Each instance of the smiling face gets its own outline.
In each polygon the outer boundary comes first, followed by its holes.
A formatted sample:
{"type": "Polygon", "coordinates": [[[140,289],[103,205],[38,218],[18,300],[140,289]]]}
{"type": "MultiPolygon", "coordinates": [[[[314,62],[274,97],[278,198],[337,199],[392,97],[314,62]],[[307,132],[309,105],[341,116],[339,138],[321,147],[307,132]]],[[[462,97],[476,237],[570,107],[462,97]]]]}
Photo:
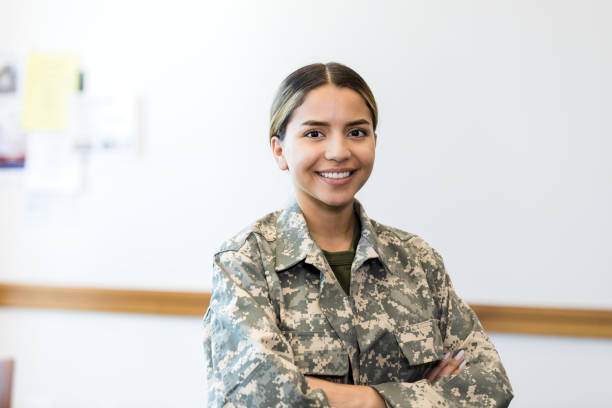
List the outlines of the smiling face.
{"type": "Polygon", "coordinates": [[[295,187],[297,199],[300,206],[335,208],[342,208],[352,204],[354,196],[365,183],[369,177],[373,167],[375,154],[376,136],[373,129],[371,113],[362,97],[352,89],[338,87],[332,84],[328,84],[309,91],[300,106],[294,110],[286,127],[285,135],[282,141],[276,137],[272,137],[271,144],[276,162],[281,170],[289,170],[295,187]]]}

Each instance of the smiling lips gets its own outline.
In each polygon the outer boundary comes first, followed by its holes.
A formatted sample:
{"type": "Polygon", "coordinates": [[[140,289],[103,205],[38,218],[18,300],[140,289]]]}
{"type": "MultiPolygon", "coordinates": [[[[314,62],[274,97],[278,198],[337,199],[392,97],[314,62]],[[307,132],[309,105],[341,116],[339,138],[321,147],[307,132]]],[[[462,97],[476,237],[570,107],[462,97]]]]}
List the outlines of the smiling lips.
{"type": "Polygon", "coordinates": [[[326,171],[316,172],[319,177],[325,182],[329,184],[335,185],[339,185],[348,183],[352,177],[356,170],[346,169],[339,169],[337,170],[330,170],[326,171]]]}

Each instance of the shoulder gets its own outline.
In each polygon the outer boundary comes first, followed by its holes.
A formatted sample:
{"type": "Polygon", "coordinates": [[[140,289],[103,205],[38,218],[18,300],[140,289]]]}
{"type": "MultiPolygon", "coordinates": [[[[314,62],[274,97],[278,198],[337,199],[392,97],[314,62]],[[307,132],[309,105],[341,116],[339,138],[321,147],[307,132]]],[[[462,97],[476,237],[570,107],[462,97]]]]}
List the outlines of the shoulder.
{"type": "Polygon", "coordinates": [[[449,279],[446,273],[443,260],[439,253],[426,241],[418,235],[404,231],[400,229],[387,226],[373,221],[372,223],[377,232],[378,245],[383,263],[392,271],[396,271],[399,276],[411,277],[409,279],[425,279],[429,287],[436,293],[440,293],[449,283],[449,279]]]}
{"type": "Polygon", "coordinates": [[[393,252],[398,253],[408,253],[416,256],[420,262],[434,266],[438,266],[442,263],[442,259],[440,255],[434,248],[430,246],[428,242],[418,235],[393,227],[382,224],[373,220],[370,220],[377,234],[378,241],[381,246],[388,248],[393,252]]]}
{"type": "Polygon", "coordinates": [[[270,243],[274,242],[276,239],[276,229],[278,217],[283,210],[277,210],[279,211],[272,212],[255,221],[230,238],[224,241],[216,252],[215,255],[225,252],[232,251],[239,251],[251,242],[252,243],[264,241],[270,243]]]}
{"type": "Polygon", "coordinates": [[[417,235],[401,230],[401,229],[385,225],[374,220],[370,219],[372,225],[378,236],[379,240],[388,241],[393,243],[406,242],[418,236],[417,235]]]}

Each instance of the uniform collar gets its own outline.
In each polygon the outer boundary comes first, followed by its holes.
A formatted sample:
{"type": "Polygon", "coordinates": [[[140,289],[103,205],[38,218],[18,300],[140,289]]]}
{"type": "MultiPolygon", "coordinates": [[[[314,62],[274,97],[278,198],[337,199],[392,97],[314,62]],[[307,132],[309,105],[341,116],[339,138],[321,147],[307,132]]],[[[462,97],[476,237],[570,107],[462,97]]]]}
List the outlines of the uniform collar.
{"type": "Polygon", "coordinates": [[[360,202],[355,199],[354,206],[356,212],[360,219],[361,225],[361,236],[357,246],[354,259],[351,270],[352,273],[362,265],[366,260],[374,258],[379,258],[384,263],[386,255],[384,252],[384,248],[381,244],[378,238],[378,233],[371,220],[367,215],[360,202]]]}
{"type": "Polygon", "coordinates": [[[277,220],[276,249],[276,271],[285,270],[305,259],[315,244],[314,240],[310,236],[303,214],[296,200],[294,198],[292,203],[281,212],[277,220]]]}
{"type": "MultiPolygon", "coordinates": [[[[304,260],[318,267],[324,257],[322,251],[311,237],[302,212],[295,198],[280,214],[277,220],[276,249],[276,271],[285,270],[304,260]]],[[[385,253],[386,246],[381,245],[375,228],[359,201],[355,199],[354,204],[355,212],[359,216],[361,225],[361,235],[356,250],[352,270],[359,268],[367,259],[380,258],[383,262],[389,254],[385,253]]]]}

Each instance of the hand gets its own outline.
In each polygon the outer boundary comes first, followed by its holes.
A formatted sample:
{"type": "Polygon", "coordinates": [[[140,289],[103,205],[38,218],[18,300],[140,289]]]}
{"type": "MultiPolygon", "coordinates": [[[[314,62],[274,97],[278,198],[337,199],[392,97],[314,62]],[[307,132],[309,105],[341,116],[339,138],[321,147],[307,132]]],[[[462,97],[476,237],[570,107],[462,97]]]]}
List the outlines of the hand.
{"type": "Polygon", "coordinates": [[[450,352],[447,352],[443,359],[438,362],[437,366],[433,367],[430,371],[425,377],[427,379],[431,382],[433,382],[445,376],[452,375],[459,373],[465,367],[467,362],[465,361],[464,350],[460,350],[455,356],[454,358],[450,359],[450,352]]]}
{"type": "Polygon", "coordinates": [[[340,384],[323,380],[313,377],[305,376],[307,383],[311,389],[322,389],[326,395],[330,404],[334,408],[386,408],[386,404],[382,398],[374,388],[367,386],[340,384]]]}

